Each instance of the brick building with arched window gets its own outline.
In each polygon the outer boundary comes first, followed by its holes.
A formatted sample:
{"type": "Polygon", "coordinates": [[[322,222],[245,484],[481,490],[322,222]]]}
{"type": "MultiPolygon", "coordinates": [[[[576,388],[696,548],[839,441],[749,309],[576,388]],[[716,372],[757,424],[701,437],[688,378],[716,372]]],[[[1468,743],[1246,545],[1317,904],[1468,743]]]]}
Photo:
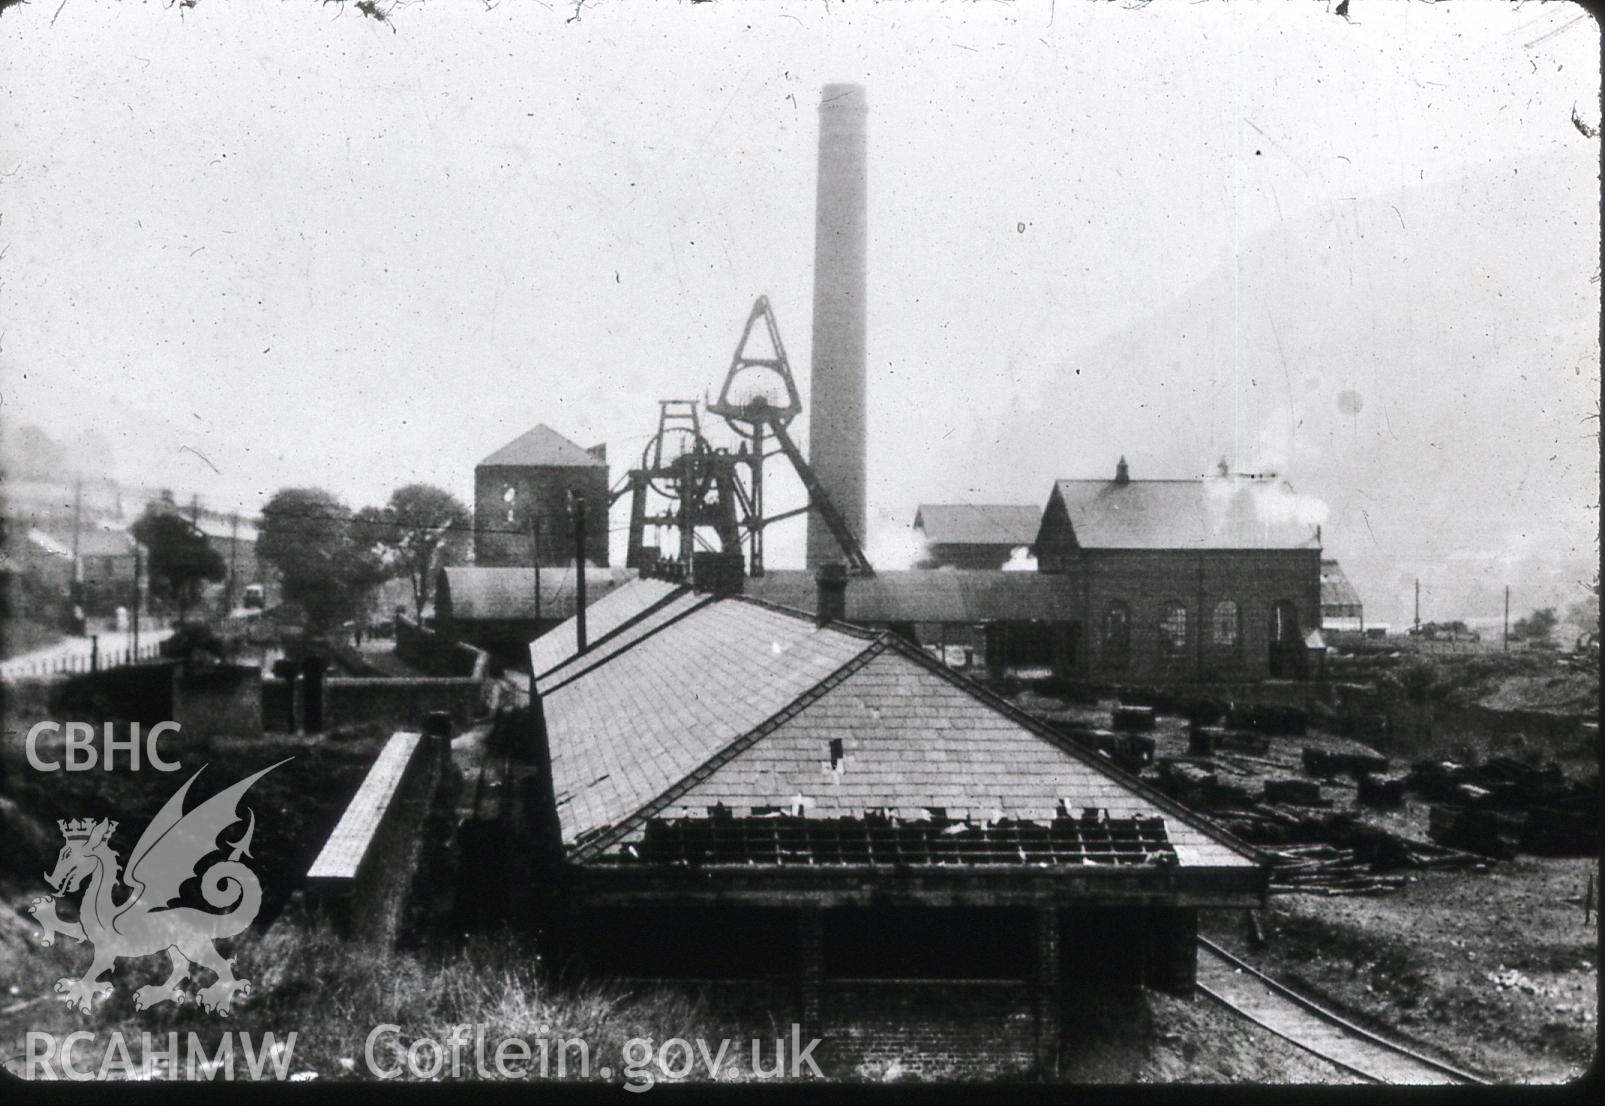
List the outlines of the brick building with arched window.
{"type": "Polygon", "coordinates": [[[1198,681],[1303,677],[1321,617],[1321,538],[1319,525],[1299,521],[1302,503],[1284,480],[1228,473],[1193,479],[1132,480],[1123,457],[1112,480],[1059,480],[1052,490],[1034,546],[1040,571],[1067,577],[1076,600],[1065,630],[1068,674],[1097,679],[1198,681]]]}

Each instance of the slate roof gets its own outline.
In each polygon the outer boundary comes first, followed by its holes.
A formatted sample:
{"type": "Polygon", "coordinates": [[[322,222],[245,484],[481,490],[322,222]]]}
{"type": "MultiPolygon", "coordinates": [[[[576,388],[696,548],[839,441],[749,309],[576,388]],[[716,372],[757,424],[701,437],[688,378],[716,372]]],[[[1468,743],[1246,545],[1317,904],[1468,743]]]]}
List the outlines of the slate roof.
{"type": "Polygon", "coordinates": [[[27,533],[28,540],[45,553],[53,556],[70,559],[72,555],[70,542],[64,542],[44,531],[37,528],[30,528],[27,533]]]}
{"type": "MultiPolygon", "coordinates": [[[[990,621],[1024,621],[1055,618],[1054,612],[1069,611],[1076,600],[1075,585],[1068,577],[1055,574],[968,569],[878,571],[874,577],[850,577],[846,593],[846,620],[861,624],[883,624],[896,622],[975,623],[990,621]]],[[[770,570],[763,576],[746,580],[747,595],[811,614],[817,607],[817,585],[811,573],[801,570],[770,570]]]]}
{"type": "Polygon", "coordinates": [[[1253,854],[1165,798],[887,634],[873,635],[836,624],[819,629],[811,620],[748,598],[714,600],[701,595],[702,605],[648,633],[542,697],[564,842],[581,861],[639,839],[649,818],[705,817],[716,803],[748,817],[757,809],[800,804],[810,817],[861,817],[888,808],[922,818],[927,807],[945,807],[948,817],[1052,819],[1060,806],[1105,808],[1111,817],[1163,817],[1182,866],[1252,866],[1253,854]],[[845,759],[839,772],[830,767],[831,740],[841,740],[845,759]]]}
{"type": "Polygon", "coordinates": [[[544,674],[536,683],[537,691],[546,694],[573,680],[666,626],[713,601],[713,596],[694,592],[688,589],[673,596],[668,602],[654,608],[624,624],[599,642],[592,643],[584,654],[578,655],[544,674]]]}
{"type": "Polygon", "coordinates": [[[1041,522],[1041,507],[1031,505],[921,504],[916,513],[913,527],[923,531],[926,541],[934,545],[995,545],[1028,546],[1035,541],[1041,522]]]}
{"type": "Polygon", "coordinates": [[[1318,548],[1316,526],[1300,524],[1289,517],[1293,493],[1288,482],[1234,476],[1181,480],[1057,480],[1037,538],[1039,556],[1045,543],[1064,540],[1059,504],[1068,516],[1075,543],[1085,549],[1253,549],[1318,548]]]}
{"type": "MultiPolygon", "coordinates": [[[[536,616],[534,591],[536,570],[528,567],[455,566],[441,569],[445,589],[436,598],[437,611],[444,614],[448,607],[451,618],[461,621],[533,620],[536,616]]],[[[543,567],[539,569],[541,589],[540,619],[568,619],[576,609],[575,570],[571,567],[543,567]]],[[[634,577],[633,569],[586,567],[587,603],[593,603],[634,577]]]]}
{"type": "Polygon", "coordinates": [[[553,781],[566,844],[620,822],[686,778],[714,754],[775,715],[867,649],[866,637],[837,628],[817,629],[811,621],[748,601],[709,601],[699,609],[612,656],[607,663],[541,696],[552,757],[553,781]]]}
{"type": "Polygon", "coordinates": [[[1323,559],[1321,563],[1321,607],[1340,606],[1362,606],[1362,600],[1336,560],[1323,559]]]}
{"type": "MultiPolygon", "coordinates": [[[[78,536],[78,550],[80,557],[99,556],[133,556],[135,541],[127,530],[90,525],[83,527],[78,536]]],[[[70,528],[64,532],[59,530],[35,532],[43,534],[47,533],[71,554],[73,539],[70,528]]]]}
{"type": "Polygon", "coordinates": [[[308,879],[330,878],[353,879],[386,810],[395,796],[421,735],[414,732],[397,732],[389,738],[307,874],[308,879]]]}
{"type": "MultiPolygon", "coordinates": [[[[671,597],[684,587],[664,580],[639,577],[628,581],[587,606],[586,613],[587,643],[593,648],[615,631],[671,597]]],[[[530,646],[531,671],[537,678],[574,657],[577,651],[576,614],[537,638],[530,646]]]]}
{"type": "Polygon", "coordinates": [[[553,467],[582,467],[605,466],[606,462],[593,455],[544,424],[539,424],[484,458],[477,467],[508,466],[553,467]]]}

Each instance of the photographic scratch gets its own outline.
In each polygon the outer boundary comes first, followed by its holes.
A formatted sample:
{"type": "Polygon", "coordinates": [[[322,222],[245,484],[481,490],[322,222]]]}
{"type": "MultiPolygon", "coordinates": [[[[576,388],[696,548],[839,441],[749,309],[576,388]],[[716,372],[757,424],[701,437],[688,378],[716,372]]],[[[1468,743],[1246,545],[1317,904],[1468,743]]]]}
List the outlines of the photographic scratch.
{"type": "Polygon", "coordinates": [[[193,454],[205,463],[215,473],[221,474],[220,470],[204,455],[192,447],[186,445],[180,447],[179,452],[189,452],[193,454]]]}

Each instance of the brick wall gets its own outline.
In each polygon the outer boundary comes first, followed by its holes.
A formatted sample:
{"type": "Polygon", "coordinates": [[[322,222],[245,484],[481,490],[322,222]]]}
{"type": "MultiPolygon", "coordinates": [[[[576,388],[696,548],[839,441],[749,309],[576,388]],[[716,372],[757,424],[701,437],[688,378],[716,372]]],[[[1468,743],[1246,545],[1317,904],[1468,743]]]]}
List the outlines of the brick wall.
{"type": "Polygon", "coordinates": [[[1036,1044],[1035,1017],[1030,985],[1024,981],[871,981],[825,980],[822,984],[822,1045],[817,1053],[822,1070],[831,1077],[882,1079],[901,1075],[927,1079],[985,1079],[1029,1075],[1034,1070],[1036,1044]]]}
{"type": "Polygon", "coordinates": [[[1079,665],[1087,675],[1162,680],[1225,680],[1268,676],[1273,608],[1281,600],[1292,604],[1298,615],[1300,637],[1319,627],[1319,549],[1291,550],[1212,550],[1200,552],[1164,550],[1106,550],[1084,551],[1052,560],[1052,567],[1082,580],[1083,640],[1079,665]],[[1116,601],[1129,609],[1129,646],[1124,669],[1104,646],[1105,614],[1116,601]],[[1186,611],[1186,643],[1172,654],[1161,650],[1161,621],[1172,604],[1186,611]],[[1215,643],[1212,624],[1217,605],[1226,600],[1237,604],[1238,641],[1234,647],[1215,643]]]}
{"type": "Polygon", "coordinates": [[[420,833],[440,782],[447,755],[440,744],[450,739],[425,736],[415,744],[379,820],[365,844],[353,878],[309,879],[307,891],[310,908],[328,918],[343,935],[388,951],[395,939],[417,869],[423,844],[420,833]]]}

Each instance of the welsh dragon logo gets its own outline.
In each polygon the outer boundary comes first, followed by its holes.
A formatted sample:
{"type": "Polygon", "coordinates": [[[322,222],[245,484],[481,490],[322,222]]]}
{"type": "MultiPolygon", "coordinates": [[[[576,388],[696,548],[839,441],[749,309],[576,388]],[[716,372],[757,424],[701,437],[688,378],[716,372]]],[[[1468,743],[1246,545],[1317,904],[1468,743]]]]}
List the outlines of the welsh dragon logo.
{"type": "Polygon", "coordinates": [[[62,978],[54,986],[63,1001],[88,1014],[96,997],[110,993],[111,981],[105,978],[119,958],[168,952],[172,975],[163,983],[140,987],[134,995],[136,1009],[147,1009],[167,1000],[181,1005],[187,997],[183,986],[194,964],[214,971],[217,981],[195,993],[199,1007],[227,1017],[235,998],[250,992],[250,981],[235,977],[232,962],[219,953],[213,941],[242,933],[256,917],[263,897],[257,877],[241,858],[250,856],[254,811],[242,836],[227,845],[229,855],[199,870],[200,863],[219,849],[219,835],[242,818],[237,804],[258,779],[287,761],[280,761],[235,783],[185,813],[184,801],[200,769],[166,802],[134,846],[119,880],[120,863],[110,841],[119,823],[111,820],[79,819],[57,822],[66,840],[53,871],[44,879],[57,894],[34,900],[28,911],[43,929],[42,944],[53,945],[57,934],[93,943],[93,963],[80,979],[62,978]],[[201,897],[222,913],[176,904],[182,884],[199,876],[201,897]],[[83,886],[77,921],[65,921],[56,914],[56,896],[74,894],[83,886]]]}

